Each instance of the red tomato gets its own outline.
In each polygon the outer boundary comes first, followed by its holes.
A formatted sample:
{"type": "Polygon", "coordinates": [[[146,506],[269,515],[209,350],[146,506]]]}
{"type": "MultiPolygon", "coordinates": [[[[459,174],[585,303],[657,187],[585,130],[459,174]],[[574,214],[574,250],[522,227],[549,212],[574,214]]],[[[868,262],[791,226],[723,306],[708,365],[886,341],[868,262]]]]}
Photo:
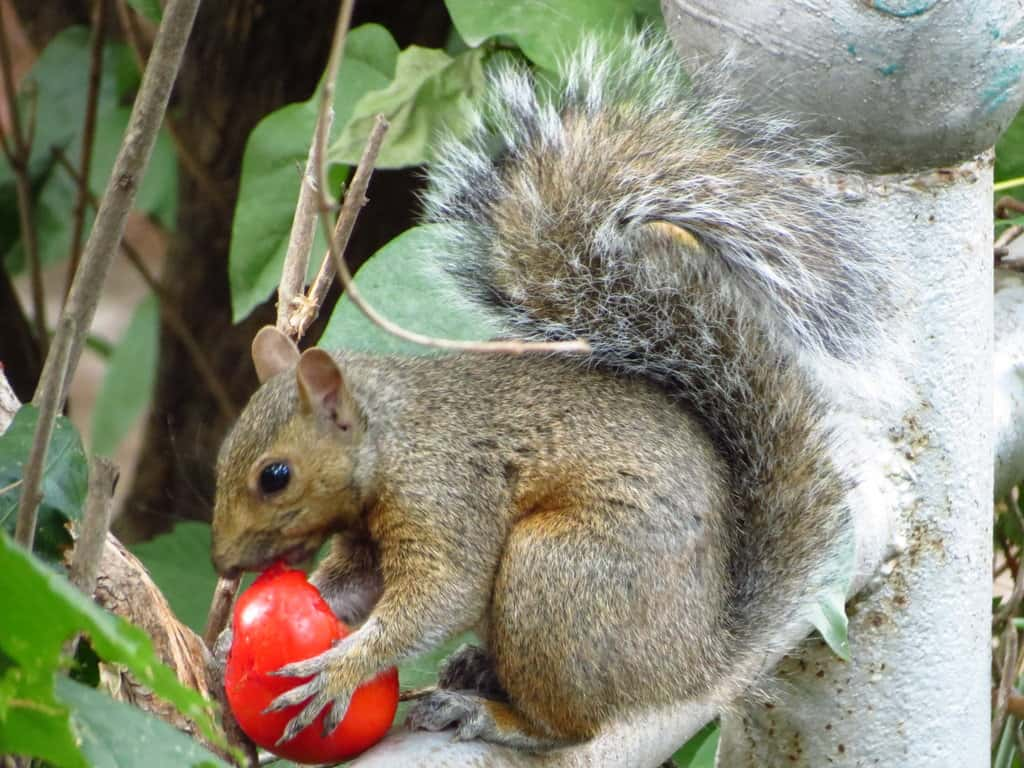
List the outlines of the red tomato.
{"type": "Polygon", "coordinates": [[[280,756],[297,762],[314,763],[336,762],[357,755],[381,739],[392,723],[398,703],[398,674],[393,667],[356,689],[344,720],[328,737],[322,737],[322,723],[327,710],[323,711],[312,724],[287,743],[276,745],[289,720],[304,707],[304,703],[276,712],[262,714],[274,698],[310,678],[282,678],[268,674],[286,664],[312,657],[330,648],[335,641],[349,635],[349,629],[336,618],[315,587],[308,582],[304,573],[279,563],[268,568],[238,599],[233,613],[233,642],[226,665],[225,684],[227,700],[242,730],[258,745],[280,756]]]}

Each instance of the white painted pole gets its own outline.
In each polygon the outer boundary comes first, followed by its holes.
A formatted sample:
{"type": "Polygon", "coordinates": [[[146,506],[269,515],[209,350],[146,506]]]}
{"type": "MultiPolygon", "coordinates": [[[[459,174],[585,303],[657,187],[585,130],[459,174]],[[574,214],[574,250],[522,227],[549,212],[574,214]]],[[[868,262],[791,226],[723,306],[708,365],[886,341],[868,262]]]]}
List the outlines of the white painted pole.
{"type": "MultiPolygon", "coordinates": [[[[872,224],[865,237],[901,256],[908,278],[906,339],[900,362],[910,388],[911,406],[889,423],[906,463],[899,478],[908,490],[890,523],[904,547],[882,578],[849,604],[852,663],[843,663],[813,640],[782,662],[766,686],[770,704],[744,703],[723,718],[718,763],[724,768],[854,766],[981,766],[989,763],[992,470],[992,200],[990,147],[1021,104],[1021,7],[1006,1],[862,0],[722,4],[714,0],[663,0],[663,10],[680,51],[691,57],[717,59],[728,49],[735,53],[735,84],[750,111],[781,112],[801,117],[811,133],[835,133],[858,153],[861,166],[870,176],[861,201],[872,224]]],[[[862,508],[855,508],[862,545],[873,533],[862,508]]],[[[881,550],[877,537],[861,565],[868,566],[881,550]]]]}
{"type": "Polygon", "coordinates": [[[909,304],[909,368],[914,404],[894,428],[908,461],[912,490],[898,522],[906,546],[882,584],[849,604],[852,663],[843,663],[822,645],[811,641],[781,664],[769,686],[770,704],[747,704],[723,718],[719,754],[720,766],[899,766],[903,768],[986,765],[989,758],[992,471],[991,436],[991,340],[992,318],[991,163],[989,157],[960,166],[953,175],[922,191],[911,178],[887,177],[872,189],[866,204],[877,227],[869,236],[902,252],[908,263],[916,266],[909,304]]]}

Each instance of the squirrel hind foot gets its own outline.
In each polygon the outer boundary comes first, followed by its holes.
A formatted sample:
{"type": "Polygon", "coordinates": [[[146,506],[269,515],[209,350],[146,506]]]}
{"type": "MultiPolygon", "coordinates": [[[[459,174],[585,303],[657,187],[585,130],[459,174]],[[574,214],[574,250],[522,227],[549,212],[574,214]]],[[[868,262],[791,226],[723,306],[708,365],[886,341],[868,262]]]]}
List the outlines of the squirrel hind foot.
{"type": "Polygon", "coordinates": [[[497,676],[493,657],[483,648],[469,644],[465,644],[444,660],[439,670],[438,687],[442,689],[475,692],[494,699],[507,700],[507,696],[497,676]]]}
{"type": "Polygon", "coordinates": [[[439,689],[413,703],[406,718],[406,726],[411,730],[439,731],[455,727],[454,739],[460,741],[477,739],[523,751],[536,752],[567,746],[574,741],[560,738],[538,729],[529,722],[509,703],[493,700],[474,693],[439,689]]]}

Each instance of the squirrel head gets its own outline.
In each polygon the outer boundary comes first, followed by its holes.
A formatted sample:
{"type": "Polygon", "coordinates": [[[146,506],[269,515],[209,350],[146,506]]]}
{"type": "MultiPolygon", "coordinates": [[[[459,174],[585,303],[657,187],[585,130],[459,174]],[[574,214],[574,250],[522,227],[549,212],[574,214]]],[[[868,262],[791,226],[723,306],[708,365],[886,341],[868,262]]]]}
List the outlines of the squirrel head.
{"type": "Polygon", "coordinates": [[[356,458],[366,432],[364,413],[349,391],[339,364],[325,351],[314,348],[300,354],[295,344],[276,328],[264,327],[255,337],[251,351],[261,386],[251,398],[221,448],[217,464],[217,486],[212,531],[212,558],[217,571],[223,575],[235,575],[242,570],[258,570],[278,559],[299,563],[315,553],[327,537],[355,519],[361,507],[361,494],[354,479],[356,458]]]}

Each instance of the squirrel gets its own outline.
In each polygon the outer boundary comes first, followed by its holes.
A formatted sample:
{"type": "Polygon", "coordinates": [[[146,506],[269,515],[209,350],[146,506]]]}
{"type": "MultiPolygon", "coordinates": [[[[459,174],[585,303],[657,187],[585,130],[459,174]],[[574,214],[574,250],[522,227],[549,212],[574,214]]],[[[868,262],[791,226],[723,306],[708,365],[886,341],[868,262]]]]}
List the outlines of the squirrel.
{"type": "Polygon", "coordinates": [[[252,344],[261,383],[218,455],[212,557],[221,575],[307,558],[332,536],[332,549],[311,577],[338,615],[360,628],[321,656],[284,667],[280,674],[313,677],[277,698],[274,709],[307,702],[282,736],[288,740],[326,708],[325,731],[339,724],[354,688],[381,670],[475,628],[483,646],[464,647],[442,665],[439,688],[412,706],[407,723],[534,752],[588,740],[616,717],[702,697],[724,707],[755,685],[769,655],[787,650],[818,594],[844,576],[840,563],[853,538],[850,493],[856,478],[836,457],[841,438],[829,425],[830,397],[806,361],[819,358],[855,367],[885,336],[888,309],[886,256],[863,246],[857,207],[811,179],[846,165],[831,142],[798,136],[789,119],[743,117],[712,68],[689,75],[669,42],[648,31],[612,48],[588,41],[566,62],[562,89],[536,87],[527,71],[513,63],[496,73],[469,139],[449,139],[429,171],[425,220],[442,225],[446,244],[434,255],[461,295],[496,319],[506,337],[528,340],[587,340],[586,355],[494,355],[467,353],[405,358],[297,348],[282,332],[264,328],[252,344]]]}

